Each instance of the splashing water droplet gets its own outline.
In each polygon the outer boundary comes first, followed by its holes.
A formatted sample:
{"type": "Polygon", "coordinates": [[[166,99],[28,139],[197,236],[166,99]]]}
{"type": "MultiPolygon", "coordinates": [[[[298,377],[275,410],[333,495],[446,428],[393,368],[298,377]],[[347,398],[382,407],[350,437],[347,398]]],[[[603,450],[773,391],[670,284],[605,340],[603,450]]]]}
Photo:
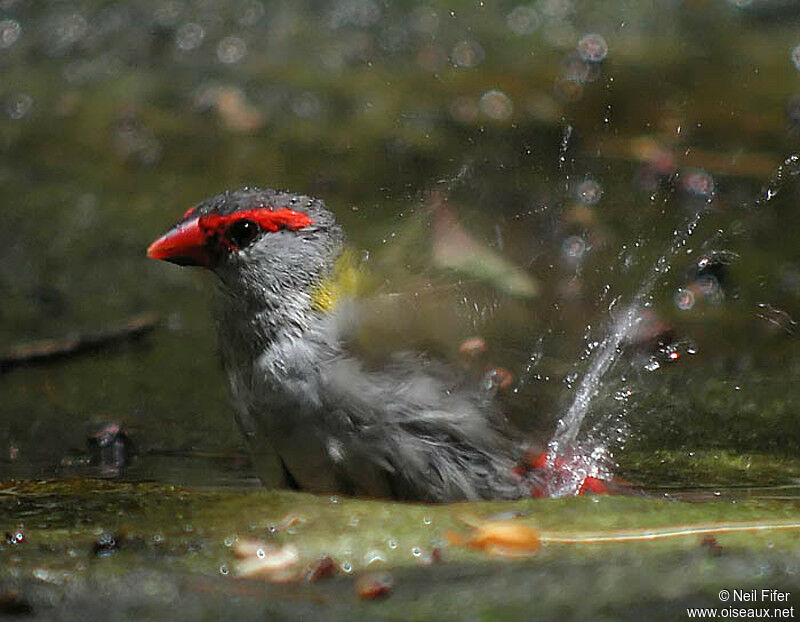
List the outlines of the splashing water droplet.
{"type": "Polygon", "coordinates": [[[775,171],[767,186],[763,191],[762,198],[755,202],[756,204],[769,202],[776,197],[786,182],[788,177],[794,177],[800,174],[800,154],[792,154],[784,160],[784,161],[775,171]]]}
{"type": "Polygon", "coordinates": [[[675,231],[669,248],[660,256],[639,288],[632,301],[612,326],[607,336],[593,352],[589,367],[579,385],[572,403],[566,413],[558,423],[555,435],[548,446],[548,455],[559,456],[571,454],[581,427],[601,386],[602,379],[621,354],[623,344],[635,331],[642,316],[642,310],[646,303],[654,286],[671,268],[669,261],[680,252],[696,229],[704,212],[698,211],[689,219],[684,228],[675,231]]]}
{"type": "MultiPolygon", "coordinates": [[[[562,137],[559,149],[559,155],[558,162],[559,170],[563,173],[566,173],[565,169],[567,161],[567,157],[566,157],[569,144],[573,131],[573,125],[566,125],[563,130],[562,137]]],[[[569,175],[565,174],[565,191],[568,191],[569,187],[569,175]]]]}

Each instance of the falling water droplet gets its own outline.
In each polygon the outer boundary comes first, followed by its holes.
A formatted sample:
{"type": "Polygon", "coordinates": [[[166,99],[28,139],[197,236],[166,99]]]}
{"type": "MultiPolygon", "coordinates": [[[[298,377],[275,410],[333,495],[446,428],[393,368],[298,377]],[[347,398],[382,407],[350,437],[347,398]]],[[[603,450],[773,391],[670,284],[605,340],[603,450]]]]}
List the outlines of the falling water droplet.
{"type": "Polygon", "coordinates": [[[756,204],[763,202],[764,203],[771,201],[780,191],[787,180],[787,177],[794,177],[800,174],[800,154],[792,154],[784,160],[784,161],[776,170],[763,192],[762,197],[756,204]]]}

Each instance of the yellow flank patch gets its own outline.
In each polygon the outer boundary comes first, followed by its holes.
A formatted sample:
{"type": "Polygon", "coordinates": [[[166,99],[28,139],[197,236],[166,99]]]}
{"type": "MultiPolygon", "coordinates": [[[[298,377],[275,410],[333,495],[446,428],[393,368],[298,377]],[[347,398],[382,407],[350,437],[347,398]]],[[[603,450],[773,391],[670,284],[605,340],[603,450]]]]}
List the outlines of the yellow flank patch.
{"type": "Polygon", "coordinates": [[[315,286],[310,291],[312,309],[323,312],[332,311],[341,300],[355,295],[359,289],[360,277],[359,270],[356,264],[354,254],[350,249],[346,249],[337,260],[331,275],[315,286]]]}

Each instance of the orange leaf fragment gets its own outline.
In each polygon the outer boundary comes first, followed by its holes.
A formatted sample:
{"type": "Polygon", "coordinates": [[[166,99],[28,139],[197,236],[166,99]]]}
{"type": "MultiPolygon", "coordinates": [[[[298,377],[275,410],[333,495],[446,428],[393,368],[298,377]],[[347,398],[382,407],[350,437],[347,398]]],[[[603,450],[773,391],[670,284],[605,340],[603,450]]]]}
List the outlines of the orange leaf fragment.
{"type": "Polygon", "coordinates": [[[381,573],[369,573],[361,575],[356,579],[355,586],[356,593],[361,600],[373,600],[387,597],[394,590],[394,579],[389,573],[383,572],[381,573]]]}
{"type": "Polygon", "coordinates": [[[473,532],[466,540],[456,534],[451,533],[447,534],[449,540],[452,545],[463,545],[495,556],[521,556],[532,555],[540,548],[541,542],[539,534],[535,529],[520,523],[512,521],[489,521],[475,526],[473,532]]]}
{"type": "Polygon", "coordinates": [[[309,566],[306,575],[306,580],[309,582],[314,582],[333,577],[337,571],[337,567],[335,562],[332,557],[325,555],[309,566]]]}

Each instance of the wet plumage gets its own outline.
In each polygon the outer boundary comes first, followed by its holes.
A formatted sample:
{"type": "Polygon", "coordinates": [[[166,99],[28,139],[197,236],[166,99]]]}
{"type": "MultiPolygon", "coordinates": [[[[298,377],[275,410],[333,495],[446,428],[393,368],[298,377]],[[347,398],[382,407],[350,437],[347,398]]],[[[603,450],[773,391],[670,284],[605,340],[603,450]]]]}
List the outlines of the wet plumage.
{"type": "Polygon", "coordinates": [[[150,257],[207,266],[219,276],[215,310],[220,348],[239,422],[262,479],[267,485],[296,487],[312,491],[434,501],[520,497],[528,488],[512,471],[521,452],[520,445],[507,427],[492,398],[457,370],[420,354],[403,352],[390,356],[382,365],[364,363],[348,346],[349,335],[358,323],[360,301],[338,294],[334,303],[320,304],[321,294],[332,280],[345,250],[344,234],[320,199],[256,188],[223,193],[197,205],[176,228],[151,246],[150,257]],[[248,224],[237,224],[237,214],[264,214],[256,236],[248,224]],[[264,228],[281,209],[296,215],[274,231],[264,228]],[[204,246],[177,252],[179,243],[204,246]]]}

